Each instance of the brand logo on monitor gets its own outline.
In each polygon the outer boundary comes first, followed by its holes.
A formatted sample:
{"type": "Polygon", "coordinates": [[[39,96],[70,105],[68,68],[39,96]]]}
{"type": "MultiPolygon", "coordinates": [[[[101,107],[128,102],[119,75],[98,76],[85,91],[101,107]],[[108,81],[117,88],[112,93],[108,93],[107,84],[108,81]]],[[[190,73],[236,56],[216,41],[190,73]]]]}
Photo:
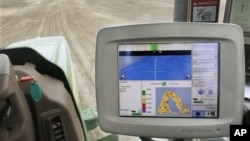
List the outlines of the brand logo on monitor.
{"type": "Polygon", "coordinates": [[[210,129],[209,129],[182,129],[182,132],[185,133],[210,133],[214,131],[210,129]]]}

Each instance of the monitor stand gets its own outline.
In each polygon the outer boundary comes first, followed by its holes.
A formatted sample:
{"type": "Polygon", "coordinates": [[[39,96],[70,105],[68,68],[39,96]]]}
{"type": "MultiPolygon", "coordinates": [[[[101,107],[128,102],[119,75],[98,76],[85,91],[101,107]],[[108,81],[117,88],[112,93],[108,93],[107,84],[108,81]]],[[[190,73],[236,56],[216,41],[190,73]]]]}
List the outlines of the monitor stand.
{"type": "Polygon", "coordinates": [[[245,98],[250,100],[250,44],[245,44],[245,69],[246,73],[245,92],[245,98]]]}

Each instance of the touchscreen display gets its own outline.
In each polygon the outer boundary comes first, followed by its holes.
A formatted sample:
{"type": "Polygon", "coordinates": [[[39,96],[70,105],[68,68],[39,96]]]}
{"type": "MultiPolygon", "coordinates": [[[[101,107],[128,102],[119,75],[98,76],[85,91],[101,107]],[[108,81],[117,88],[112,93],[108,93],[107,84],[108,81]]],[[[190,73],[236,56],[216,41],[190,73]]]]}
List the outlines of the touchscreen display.
{"type": "Polygon", "coordinates": [[[128,117],[132,116],[153,117],[182,117],[205,118],[218,118],[219,84],[219,43],[172,43],[162,44],[150,43],[148,44],[120,44],[118,45],[119,97],[119,115],[128,117]]]}

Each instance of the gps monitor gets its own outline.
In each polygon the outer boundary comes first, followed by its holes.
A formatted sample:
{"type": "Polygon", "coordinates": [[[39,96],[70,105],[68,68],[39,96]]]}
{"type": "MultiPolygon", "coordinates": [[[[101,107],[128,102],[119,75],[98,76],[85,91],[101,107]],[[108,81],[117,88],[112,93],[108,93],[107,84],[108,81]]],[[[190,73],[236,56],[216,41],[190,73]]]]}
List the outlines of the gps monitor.
{"type": "Polygon", "coordinates": [[[184,23],[161,23],[157,24],[149,24],[133,25],[105,28],[99,31],[97,38],[96,59],[96,85],[98,114],[101,128],[105,131],[114,133],[141,136],[176,138],[217,137],[229,135],[229,126],[232,124],[241,124],[243,112],[244,88],[244,49],[243,34],[240,27],[232,24],[184,23]]]}

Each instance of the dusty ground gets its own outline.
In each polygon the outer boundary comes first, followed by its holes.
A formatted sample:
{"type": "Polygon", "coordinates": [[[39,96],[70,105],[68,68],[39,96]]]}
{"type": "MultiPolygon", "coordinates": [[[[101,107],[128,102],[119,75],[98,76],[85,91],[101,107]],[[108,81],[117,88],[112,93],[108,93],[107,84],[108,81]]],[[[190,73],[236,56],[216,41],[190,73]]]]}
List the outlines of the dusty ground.
{"type": "MultiPolygon", "coordinates": [[[[0,0],[0,49],[5,47],[11,43],[36,37],[51,36],[65,36],[69,43],[73,59],[77,83],[81,97],[83,107],[87,108],[95,106],[95,81],[94,77],[95,67],[94,69],[95,61],[95,41],[98,30],[104,27],[109,26],[129,24],[155,22],[171,22],[173,18],[173,14],[174,0],[0,0]]],[[[225,0],[222,0],[221,14],[224,10],[225,0]]],[[[223,17],[220,17],[220,22],[221,20],[223,17]]]]}
{"type": "MultiPolygon", "coordinates": [[[[94,79],[95,45],[96,35],[99,29],[106,26],[137,23],[156,22],[166,22],[172,20],[173,10],[173,0],[147,0],[147,2],[144,0],[125,0],[121,1],[113,0],[55,0],[41,0],[37,1],[33,0],[25,0],[28,2],[23,1],[17,4],[9,4],[12,2],[8,0],[8,4],[2,6],[0,10],[0,48],[3,48],[14,42],[28,39],[40,36],[65,36],[68,41],[71,48],[71,52],[73,57],[73,61],[75,65],[76,75],[80,92],[83,99],[83,107],[87,108],[94,105],[95,101],[94,79]]],[[[16,0],[11,0],[15,3],[16,0]]]]}

